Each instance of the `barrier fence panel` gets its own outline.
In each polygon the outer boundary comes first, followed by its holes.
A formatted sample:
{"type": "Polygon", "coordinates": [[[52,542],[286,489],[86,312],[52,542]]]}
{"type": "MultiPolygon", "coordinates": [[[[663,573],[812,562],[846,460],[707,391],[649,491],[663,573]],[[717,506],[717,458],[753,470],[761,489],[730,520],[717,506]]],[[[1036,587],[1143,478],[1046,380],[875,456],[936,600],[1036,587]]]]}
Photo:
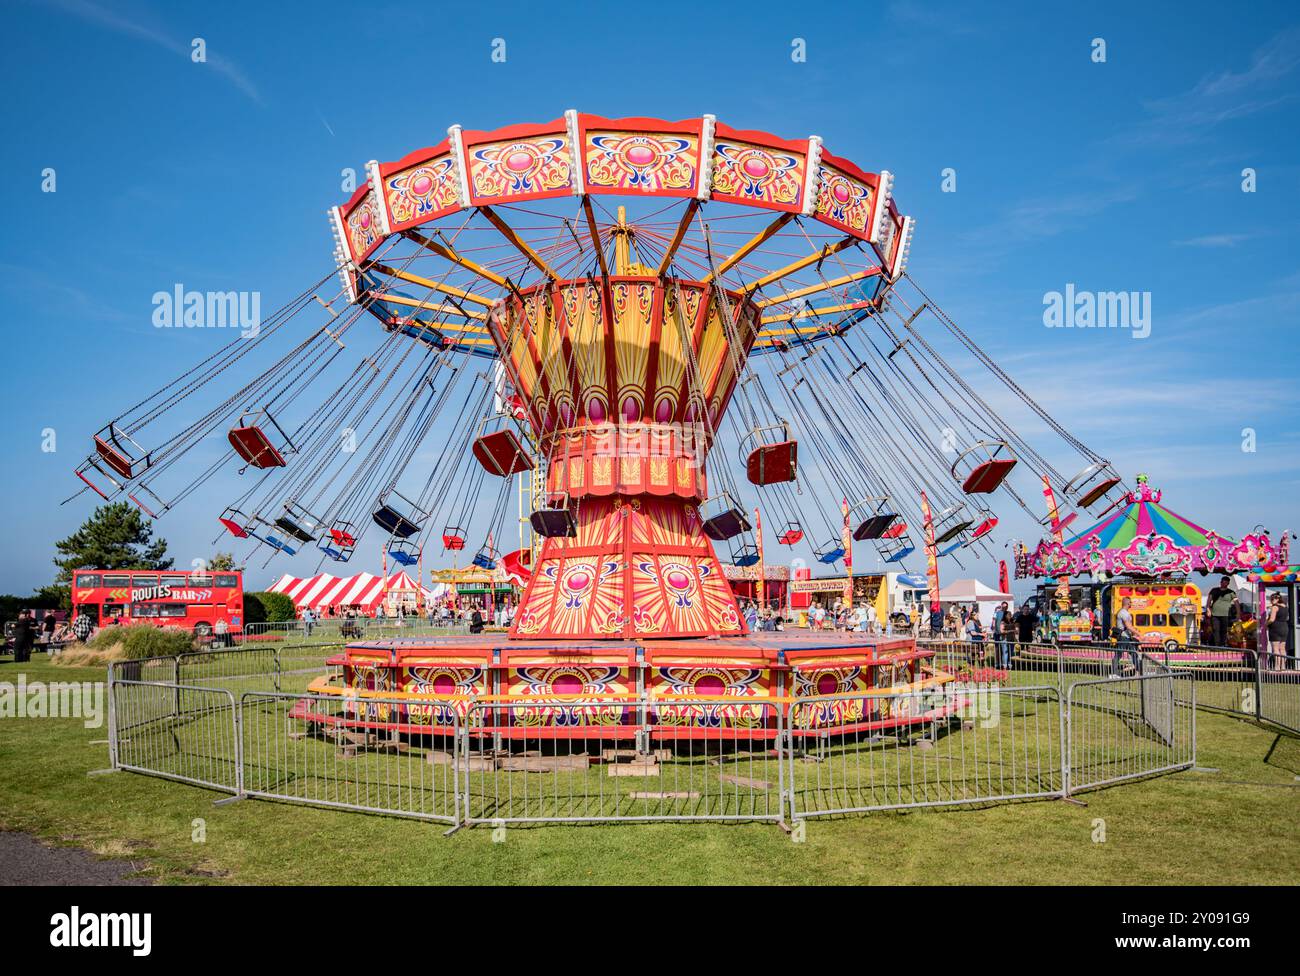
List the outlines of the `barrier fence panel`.
{"type": "MultiPolygon", "coordinates": [[[[1184,650],[1185,654],[1215,654],[1224,660],[1217,660],[1212,664],[1190,665],[1174,656],[1164,655],[1170,666],[1184,681],[1177,687],[1186,688],[1188,684],[1194,684],[1197,707],[1240,716],[1256,716],[1258,710],[1257,699],[1257,654],[1248,650],[1233,651],[1226,656],[1220,648],[1205,648],[1189,645],[1184,650]]],[[[1162,656],[1158,653],[1154,657],[1161,660],[1162,656]]]]}
{"type": "Polygon", "coordinates": [[[792,819],[890,809],[931,807],[1001,800],[1058,797],[1064,795],[1061,702],[1054,687],[946,686],[928,691],[819,697],[793,703],[789,720],[792,819]]]}
{"type": "Polygon", "coordinates": [[[693,697],[689,699],[612,698],[477,702],[470,707],[461,761],[464,820],[471,824],[685,820],[783,820],[784,769],[779,747],[783,730],[780,703],[731,697],[693,697]]]}
{"type": "Polygon", "coordinates": [[[241,699],[243,790],[246,795],[311,805],[457,823],[456,761],[465,700],[430,696],[384,697],[376,694],[340,696],[245,692],[241,699]]]}
{"type": "Polygon", "coordinates": [[[1168,671],[1140,676],[1077,682],[1067,691],[1066,716],[1069,763],[1067,789],[1076,792],[1163,772],[1192,768],[1195,760],[1195,683],[1168,671]]]}
{"type": "Polygon", "coordinates": [[[235,793],[240,791],[238,716],[235,699],[229,691],[174,684],[116,680],[111,684],[112,714],[116,722],[114,742],[116,768],[140,772],[235,793]]]}
{"type": "Polygon", "coordinates": [[[1300,734],[1300,674],[1296,658],[1284,655],[1265,653],[1260,655],[1257,673],[1257,714],[1259,718],[1300,734]]]}

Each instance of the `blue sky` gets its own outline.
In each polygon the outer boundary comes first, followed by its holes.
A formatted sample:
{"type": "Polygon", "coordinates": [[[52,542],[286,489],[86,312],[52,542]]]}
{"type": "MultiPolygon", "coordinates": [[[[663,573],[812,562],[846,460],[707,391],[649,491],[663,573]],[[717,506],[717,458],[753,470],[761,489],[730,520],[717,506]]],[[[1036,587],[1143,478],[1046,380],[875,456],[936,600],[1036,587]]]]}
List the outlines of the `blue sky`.
{"type": "MultiPolygon", "coordinates": [[[[795,137],[818,133],[837,154],[895,173],[897,199],[919,222],[909,270],[953,316],[1074,432],[1130,475],[1145,470],[1175,510],[1227,535],[1256,525],[1297,528],[1300,458],[1296,321],[1300,305],[1300,15],[1290,3],[1254,3],[1226,17],[1221,3],[955,6],[906,3],[621,8],[627,19],[600,5],[95,3],[5,3],[3,186],[2,317],[8,350],[0,503],[9,523],[0,551],[0,592],[25,593],[52,578],[52,541],[73,531],[92,508],[86,497],[60,508],[92,433],[121,408],[210,353],[226,334],[152,328],[152,294],[173,288],[259,290],[268,311],[328,270],[332,245],[322,211],[340,199],[340,170],[437,142],[452,122],[479,129],[554,118],[564,110],[677,119],[711,112],[731,124],[795,137]],[[1049,330],[1042,325],[1043,295],[1073,282],[1079,289],[1151,292],[1152,334],[1139,342],[1120,330],[1049,330]],[[193,37],[207,42],[207,64],[190,61],[193,37]],[[957,193],[940,192],[943,168],[956,169],[957,193]],[[1240,192],[1245,167],[1257,171],[1257,192],[1240,192]],[[806,40],[807,62],[791,62],[792,39],[806,40]],[[44,169],[57,171],[57,193],[41,192],[44,169]],[[491,61],[493,38],[506,40],[506,63],[491,61]],[[1106,39],[1106,63],[1089,58],[1096,37],[1106,39]],[[1243,428],[1255,431],[1256,451],[1242,451],[1243,428]],[[56,432],[57,451],[41,450],[45,429],[56,432]]],[[[234,489],[230,481],[158,524],[180,565],[211,553],[215,514],[234,489]]],[[[250,586],[316,565],[288,560],[252,575],[250,586]]]]}

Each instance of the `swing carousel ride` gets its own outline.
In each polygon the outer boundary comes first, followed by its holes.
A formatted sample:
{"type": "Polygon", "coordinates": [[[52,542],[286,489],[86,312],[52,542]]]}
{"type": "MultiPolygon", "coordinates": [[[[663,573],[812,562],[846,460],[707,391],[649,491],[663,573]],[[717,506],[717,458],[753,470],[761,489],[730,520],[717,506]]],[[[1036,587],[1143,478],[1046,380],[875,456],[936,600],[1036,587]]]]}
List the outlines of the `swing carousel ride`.
{"type": "MultiPolygon", "coordinates": [[[[439,547],[489,571],[510,556],[531,572],[507,642],[478,637],[351,645],[342,660],[346,687],[434,694],[708,693],[740,698],[934,686],[948,680],[911,641],[748,635],[715,547],[738,567],[758,563],[760,547],[749,513],[760,504],[779,545],[829,566],[849,559],[856,540],[899,568],[919,547],[930,560],[987,547],[1000,504],[1018,506],[1049,529],[1065,518],[1035,512],[1012,487],[1012,470],[1058,484],[1076,509],[1104,513],[1127,495],[1119,474],[1036,404],[906,273],[914,222],[897,207],[889,171],[871,172],[831,153],[818,137],[790,140],[714,120],[609,119],[571,111],[552,122],[473,132],[454,125],[441,143],[368,168],[368,181],[330,215],[340,291],[316,281],[261,324],[103,426],[77,476],[103,497],[125,496],[152,516],[162,515],[232,466],[247,485],[216,518],[224,533],[272,556],[314,550],[319,561],[348,562],[367,533],[379,530],[388,557],[405,566],[439,547]],[[994,407],[974,376],[991,377],[1015,407],[1083,469],[1066,477],[994,407]],[[534,545],[503,556],[500,542],[515,531],[512,493],[520,478],[534,545]],[[960,368],[940,351],[970,359],[960,368]]],[[[918,713],[854,717],[883,725],[920,720],[918,713]]],[[[401,723],[427,728],[433,713],[412,708],[401,723]]],[[[578,708],[541,712],[572,724],[578,708]]],[[[843,714],[808,720],[843,724],[843,714]]]]}

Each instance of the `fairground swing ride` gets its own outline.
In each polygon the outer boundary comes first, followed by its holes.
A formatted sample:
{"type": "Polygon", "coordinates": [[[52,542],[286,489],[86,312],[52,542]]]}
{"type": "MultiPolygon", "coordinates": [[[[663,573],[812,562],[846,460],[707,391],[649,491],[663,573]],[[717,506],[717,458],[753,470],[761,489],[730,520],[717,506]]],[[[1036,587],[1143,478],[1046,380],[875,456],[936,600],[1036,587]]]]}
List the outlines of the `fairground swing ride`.
{"type": "MultiPolygon", "coordinates": [[[[909,640],[833,642],[748,634],[718,559],[752,566],[759,550],[750,513],[759,505],[782,548],[830,567],[857,541],[895,567],[927,547],[931,559],[985,548],[997,523],[997,497],[1058,530],[1011,488],[1010,474],[1027,472],[1060,486],[1075,508],[1101,513],[1125,495],[1119,474],[1037,405],[905,272],[915,222],[895,204],[889,171],[870,172],[830,152],[818,137],[790,140],[704,118],[673,122],[644,118],[608,119],[571,111],[555,121],[482,132],[452,127],[444,141],[389,163],[370,162],[367,183],[330,213],[340,291],[316,281],[263,323],[104,425],[78,475],[93,490],[159,516],[232,467],[246,484],[216,516],[223,532],[271,555],[316,550],[322,563],[348,561],[375,530],[395,562],[447,551],[492,570],[513,527],[512,483],[522,478],[536,557],[507,642],[462,638],[351,647],[342,662],[349,686],[420,693],[715,692],[734,698],[936,684],[947,680],[909,640]],[[973,376],[987,372],[1077,456],[1078,474],[1062,474],[995,410],[973,376]],[[980,369],[957,368],[939,347],[964,352],[980,369]]],[[[918,721],[916,715],[850,715],[856,722],[918,721]]],[[[409,725],[427,727],[435,710],[412,710],[409,725]]],[[[808,723],[846,722],[839,709],[808,723]]],[[[706,707],[700,727],[723,720],[706,707]]]]}

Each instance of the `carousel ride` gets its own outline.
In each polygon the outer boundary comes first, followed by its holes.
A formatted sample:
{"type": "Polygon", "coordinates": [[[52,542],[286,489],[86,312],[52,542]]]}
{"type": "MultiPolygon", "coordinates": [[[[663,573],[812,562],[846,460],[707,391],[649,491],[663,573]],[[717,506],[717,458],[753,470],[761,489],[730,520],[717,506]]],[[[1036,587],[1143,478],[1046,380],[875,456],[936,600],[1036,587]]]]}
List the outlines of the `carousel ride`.
{"type": "MultiPolygon", "coordinates": [[[[317,280],[260,325],[104,425],[76,476],[103,498],[123,497],[159,517],[233,467],[246,485],[215,518],[225,535],[271,557],[311,552],[321,563],[350,561],[367,533],[379,532],[387,556],[407,566],[440,550],[488,571],[509,559],[529,576],[508,640],[474,637],[351,645],[341,659],[343,682],[318,685],[319,692],[535,696],[552,702],[522,719],[573,727],[589,714],[571,697],[610,694],[710,694],[738,700],[736,709],[702,708],[700,729],[748,720],[745,699],[933,687],[948,680],[910,640],[748,634],[718,557],[743,568],[759,559],[750,512],[760,504],[780,546],[828,567],[851,558],[854,542],[873,548],[887,568],[984,551],[998,522],[994,506],[1015,505],[1054,531],[1075,516],[1036,512],[1011,485],[1013,470],[1059,484],[1075,510],[1106,511],[1128,491],[1114,468],[1061,426],[906,273],[915,222],[898,208],[889,171],[872,171],[831,153],[818,136],[793,140],[731,127],[709,116],[675,123],[647,118],[609,119],[570,111],[556,121],[472,132],[453,125],[443,142],[367,168],[368,181],[330,214],[339,290],[317,280]],[[998,410],[981,384],[993,386],[1082,469],[1065,475],[998,410]],[[514,527],[516,486],[532,543],[503,554],[514,527]]],[[[819,726],[924,721],[925,706],[892,716],[882,704],[873,715],[818,708],[806,720],[819,726]]],[[[375,720],[427,731],[439,711],[431,704],[375,720]]]]}

